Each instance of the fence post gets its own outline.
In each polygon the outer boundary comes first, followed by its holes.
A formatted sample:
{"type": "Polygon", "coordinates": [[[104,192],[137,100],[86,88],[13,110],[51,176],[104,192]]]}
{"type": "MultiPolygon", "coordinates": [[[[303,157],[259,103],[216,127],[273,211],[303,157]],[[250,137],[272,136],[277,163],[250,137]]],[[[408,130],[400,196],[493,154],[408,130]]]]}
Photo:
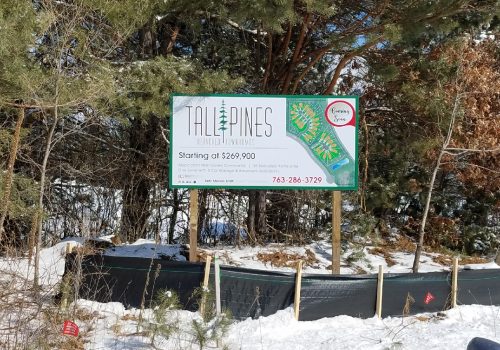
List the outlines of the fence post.
{"type": "Polygon", "coordinates": [[[303,264],[302,260],[299,260],[297,265],[296,276],[295,290],[294,299],[294,315],[296,320],[299,320],[300,297],[301,286],[302,268],[302,264],[303,264]]]}
{"type": "Polygon", "coordinates": [[[452,279],[452,284],[451,307],[454,308],[457,306],[457,301],[458,281],[458,257],[454,257],[456,258],[453,258],[452,279]]]}
{"type": "MultiPolygon", "coordinates": [[[[68,283],[69,283],[68,279],[68,275],[67,275],[63,278],[62,283],[62,288],[61,286],[62,293],[62,297],[60,306],[62,310],[66,310],[67,309],[68,301],[68,283]]],[[[69,254],[72,252],[73,244],[72,242],[67,242],[66,246],[65,247],[65,264],[66,262],[69,254]]]]}
{"type": "Polygon", "coordinates": [[[216,304],[216,315],[220,317],[221,311],[221,305],[220,284],[220,277],[219,260],[217,255],[214,255],[214,259],[215,279],[215,284],[216,304]]]}
{"type": "Polygon", "coordinates": [[[208,287],[210,271],[211,257],[212,259],[211,255],[207,255],[206,258],[206,262],[205,267],[203,284],[202,288],[202,296],[200,308],[200,314],[203,315],[205,311],[206,296],[208,287]]]}
{"type": "Polygon", "coordinates": [[[379,319],[380,319],[382,315],[382,311],[383,291],[383,277],[384,279],[383,269],[382,265],[379,265],[378,277],[377,290],[376,309],[376,313],[379,319]]]}

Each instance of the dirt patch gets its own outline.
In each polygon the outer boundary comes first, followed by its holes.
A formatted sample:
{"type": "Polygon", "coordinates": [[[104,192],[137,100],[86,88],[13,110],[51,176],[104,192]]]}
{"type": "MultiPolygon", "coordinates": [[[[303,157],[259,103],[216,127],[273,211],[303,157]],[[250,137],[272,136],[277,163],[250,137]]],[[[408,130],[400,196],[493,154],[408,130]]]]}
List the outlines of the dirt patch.
{"type": "Polygon", "coordinates": [[[272,267],[286,267],[295,268],[299,260],[303,261],[304,266],[309,266],[311,267],[319,262],[314,253],[310,249],[306,249],[305,254],[303,255],[296,253],[292,253],[284,250],[280,250],[268,252],[262,252],[257,254],[257,259],[262,262],[267,266],[268,262],[272,267]]]}

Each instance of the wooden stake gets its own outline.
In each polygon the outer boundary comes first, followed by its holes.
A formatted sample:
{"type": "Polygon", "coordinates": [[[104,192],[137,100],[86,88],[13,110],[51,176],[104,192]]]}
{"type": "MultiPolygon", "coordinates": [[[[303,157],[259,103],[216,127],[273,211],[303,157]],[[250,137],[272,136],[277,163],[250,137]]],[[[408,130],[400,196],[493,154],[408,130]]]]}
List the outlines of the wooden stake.
{"type": "Polygon", "coordinates": [[[197,256],[197,243],[198,221],[198,189],[190,189],[190,220],[189,225],[190,229],[189,232],[190,236],[189,241],[190,244],[189,249],[189,261],[194,262],[198,261],[197,256]]]}
{"type": "Polygon", "coordinates": [[[302,266],[303,262],[300,259],[297,266],[296,275],[295,291],[294,298],[294,311],[295,319],[299,321],[300,300],[301,284],[302,266]]]}
{"type": "Polygon", "coordinates": [[[341,191],[333,191],[332,198],[332,274],[340,274],[340,269],[341,241],[340,237],[341,225],[341,191]]]}
{"type": "Polygon", "coordinates": [[[453,308],[457,306],[457,301],[458,281],[458,259],[456,256],[453,260],[452,277],[452,294],[451,307],[453,308]]]}
{"type": "Polygon", "coordinates": [[[378,277],[377,290],[376,311],[376,313],[379,319],[382,317],[382,311],[383,291],[383,277],[384,277],[382,265],[379,265],[378,277]]]}
{"type": "Polygon", "coordinates": [[[216,303],[216,315],[220,317],[221,311],[221,305],[220,284],[220,275],[219,260],[216,254],[214,257],[215,281],[215,285],[216,303]]]}
{"type": "Polygon", "coordinates": [[[200,314],[203,315],[205,310],[206,297],[206,293],[208,289],[209,278],[210,274],[211,259],[212,259],[211,255],[207,255],[206,257],[206,261],[204,275],[202,296],[200,308],[200,314]]]}
{"type": "MultiPolygon", "coordinates": [[[[67,309],[68,301],[68,283],[69,275],[65,275],[63,278],[62,283],[62,287],[61,289],[62,291],[61,310],[65,310],[67,309]]],[[[71,253],[72,249],[72,242],[68,242],[65,247],[65,251],[66,257],[71,253]]]]}
{"type": "Polygon", "coordinates": [[[203,286],[204,288],[208,288],[209,278],[210,270],[210,266],[212,257],[211,255],[207,255],[206,257],[206,261],[204,275],[203,286]]]}

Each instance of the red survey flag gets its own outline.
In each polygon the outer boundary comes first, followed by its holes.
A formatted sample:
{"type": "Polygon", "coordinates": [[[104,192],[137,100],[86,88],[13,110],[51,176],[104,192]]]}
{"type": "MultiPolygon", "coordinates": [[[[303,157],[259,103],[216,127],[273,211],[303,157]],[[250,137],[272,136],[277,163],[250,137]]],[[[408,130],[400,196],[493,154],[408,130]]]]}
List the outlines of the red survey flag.
{"type": "Polygon", "coordinates": [[[424,302],[426,304],[428,304],[436,298],[429,292],[428,291],[425,297],[424,302]]]}
{"type": "Polygon", "coordinates": [[[63,334],[70,335],[77,337],[79,333],[79,329],[77,325],[73,322],[68,320],[65,320],[63,327],[63,334]]]}

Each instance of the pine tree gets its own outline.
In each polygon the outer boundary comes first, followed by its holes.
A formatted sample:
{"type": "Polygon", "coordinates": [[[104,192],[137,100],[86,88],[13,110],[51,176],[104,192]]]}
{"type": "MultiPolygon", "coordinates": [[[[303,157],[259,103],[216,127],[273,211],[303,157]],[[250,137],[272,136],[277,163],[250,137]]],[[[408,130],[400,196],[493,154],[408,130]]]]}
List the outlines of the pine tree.
{"type": "Polygon", "coordinates": [[[222,104],[220,109],[219,112],[219,126],[220,124],[219,130],[222,131],[223,143],[224,143],[225,132],[227,129],[226,125],[227,123],[227,117],[226,113],[225,104],[224,100],[222,100],[222,104]]]}

